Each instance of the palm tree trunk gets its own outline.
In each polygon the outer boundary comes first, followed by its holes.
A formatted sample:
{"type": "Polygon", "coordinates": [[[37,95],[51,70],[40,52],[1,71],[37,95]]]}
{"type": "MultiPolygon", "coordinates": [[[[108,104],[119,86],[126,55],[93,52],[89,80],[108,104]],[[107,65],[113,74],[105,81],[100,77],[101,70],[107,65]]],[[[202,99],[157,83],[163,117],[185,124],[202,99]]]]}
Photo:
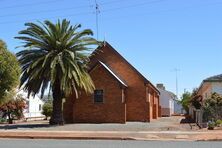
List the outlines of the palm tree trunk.
{"type": "Polygon", "coordinates": [[[62,108],[62,94],[60,90],[59,85],[56,85],[54,89],[53,90],[53,108],[52,115],[50,121],[49,121],[51,125],[64,125],[64,122],[62,108]]]}
{"type": "Polygon", "coordinates": [[[54,98],[53,101],[53,110],[52,115],[50,120],[50,124],[53,125],[63,125],[64,123],[62,109],[62,98],[54,98]]]}

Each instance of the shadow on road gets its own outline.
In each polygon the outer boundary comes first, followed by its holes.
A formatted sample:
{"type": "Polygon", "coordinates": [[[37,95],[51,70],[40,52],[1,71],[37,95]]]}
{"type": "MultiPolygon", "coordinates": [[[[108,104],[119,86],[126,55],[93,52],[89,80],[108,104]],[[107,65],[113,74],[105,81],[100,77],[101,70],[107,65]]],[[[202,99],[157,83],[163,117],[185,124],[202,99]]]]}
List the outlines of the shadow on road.
{"type": "Polygon", "coordinates": [[[191,130],[196,130],[200,129],[200,128],[196,123],[194,119],[190,118],[183,118],[185,119],[181,119],[180,124],[189,124],[191,130]]]}
{"type": "Polygon", "coordinates": [[[192,119],[190,118],[183,118],[185,119],[181,119],[180,124],[194,123],[196,122],[192,119]]]}
{"type": "Polygon", "coordinates": [[[15,129],[24,128],[25,130],[25,128],[29,129],[36,128],[46,128],[51,126],[48,124],[19,124],[13,125],[15,124],[11,125],[6,125],[0,126],[0,129],[5,129],[5,130],[9,129],[7,130],[15,129]]]}

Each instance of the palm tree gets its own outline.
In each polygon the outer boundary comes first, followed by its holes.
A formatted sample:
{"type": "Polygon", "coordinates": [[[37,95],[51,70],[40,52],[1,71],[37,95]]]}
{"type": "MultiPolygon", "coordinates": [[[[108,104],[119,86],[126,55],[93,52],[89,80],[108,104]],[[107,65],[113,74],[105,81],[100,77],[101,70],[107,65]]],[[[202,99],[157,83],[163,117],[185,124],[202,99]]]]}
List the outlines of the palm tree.
{"type": "Polygon", "coordinates": [[[50,120],[50,124],[55,125],[63,125],[64,123],[62,109],[62,99],[67,97],[73,93],[75,93],[78,98],[78,92],[80,89],[85,91],[86,93],[90,93],[93,91],[94,87],[93,83],[86,69],[89,55],[89,51],[91,51],[93,46],[99,43],[93,38],[90,36],[94,33],[89,29],[78,32],[76,31],[82,26],[78,24],[74,26],[70,25],[70,22],[64,19],[65,20],[59,21],[55,24],[47,20],[43,23],[39,22],[39,24],[33,23],[26,23],[27,28],[19,32],[20,36],[14,38],[24,41],[22,46],[20,46],[24,49],[16,54],[22,67],[21,83],[20,86],[27,91],[29,95],[34,95],[41,92],[41,97],[49,86],[52,91],[53,99],[53,111],[52,116],[50,120]]]}

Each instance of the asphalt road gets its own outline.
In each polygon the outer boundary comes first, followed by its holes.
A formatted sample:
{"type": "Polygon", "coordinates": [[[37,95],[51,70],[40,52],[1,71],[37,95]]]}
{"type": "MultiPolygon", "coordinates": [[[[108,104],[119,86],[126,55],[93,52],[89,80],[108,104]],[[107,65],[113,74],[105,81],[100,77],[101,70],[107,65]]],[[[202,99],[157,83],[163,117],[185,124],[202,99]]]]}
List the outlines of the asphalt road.
{"type": "Polygon", "coordinates": [[[125,141],[127,140],[121,141],[107,141],[101,140],[103,141],[97,140],[39,140],[33,139],[35,140],[21,139],[0,139],[0,148],[13,148],[11,147],[20,148],[222,148],[222,142],[169,142],[149,141],[125,141]]]}

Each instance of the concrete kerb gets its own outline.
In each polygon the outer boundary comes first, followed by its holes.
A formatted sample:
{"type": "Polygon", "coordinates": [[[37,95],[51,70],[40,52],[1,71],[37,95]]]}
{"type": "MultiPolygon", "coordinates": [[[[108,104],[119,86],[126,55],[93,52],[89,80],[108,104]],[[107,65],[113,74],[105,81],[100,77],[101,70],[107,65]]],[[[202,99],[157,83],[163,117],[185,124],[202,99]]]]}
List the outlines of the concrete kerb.
{"type": "Polygon", "coordinates": [[[219,136],[217,135],[222,135],[222,131],[220,132],[177,132],[179,131],[170,132],[164,131],[166,132],[129,132],[123,131],[125,132],[97,131],[45,131],[17,131],[1,130],[0,133],[0,138],[6,138],[27,139],[59,139],[80,140],[129,140],[156,141],[222,141],[222,136],[217,137],[219,136]],[[210,135],[208,139],[206,135],[206,134],[210,135]]]}

